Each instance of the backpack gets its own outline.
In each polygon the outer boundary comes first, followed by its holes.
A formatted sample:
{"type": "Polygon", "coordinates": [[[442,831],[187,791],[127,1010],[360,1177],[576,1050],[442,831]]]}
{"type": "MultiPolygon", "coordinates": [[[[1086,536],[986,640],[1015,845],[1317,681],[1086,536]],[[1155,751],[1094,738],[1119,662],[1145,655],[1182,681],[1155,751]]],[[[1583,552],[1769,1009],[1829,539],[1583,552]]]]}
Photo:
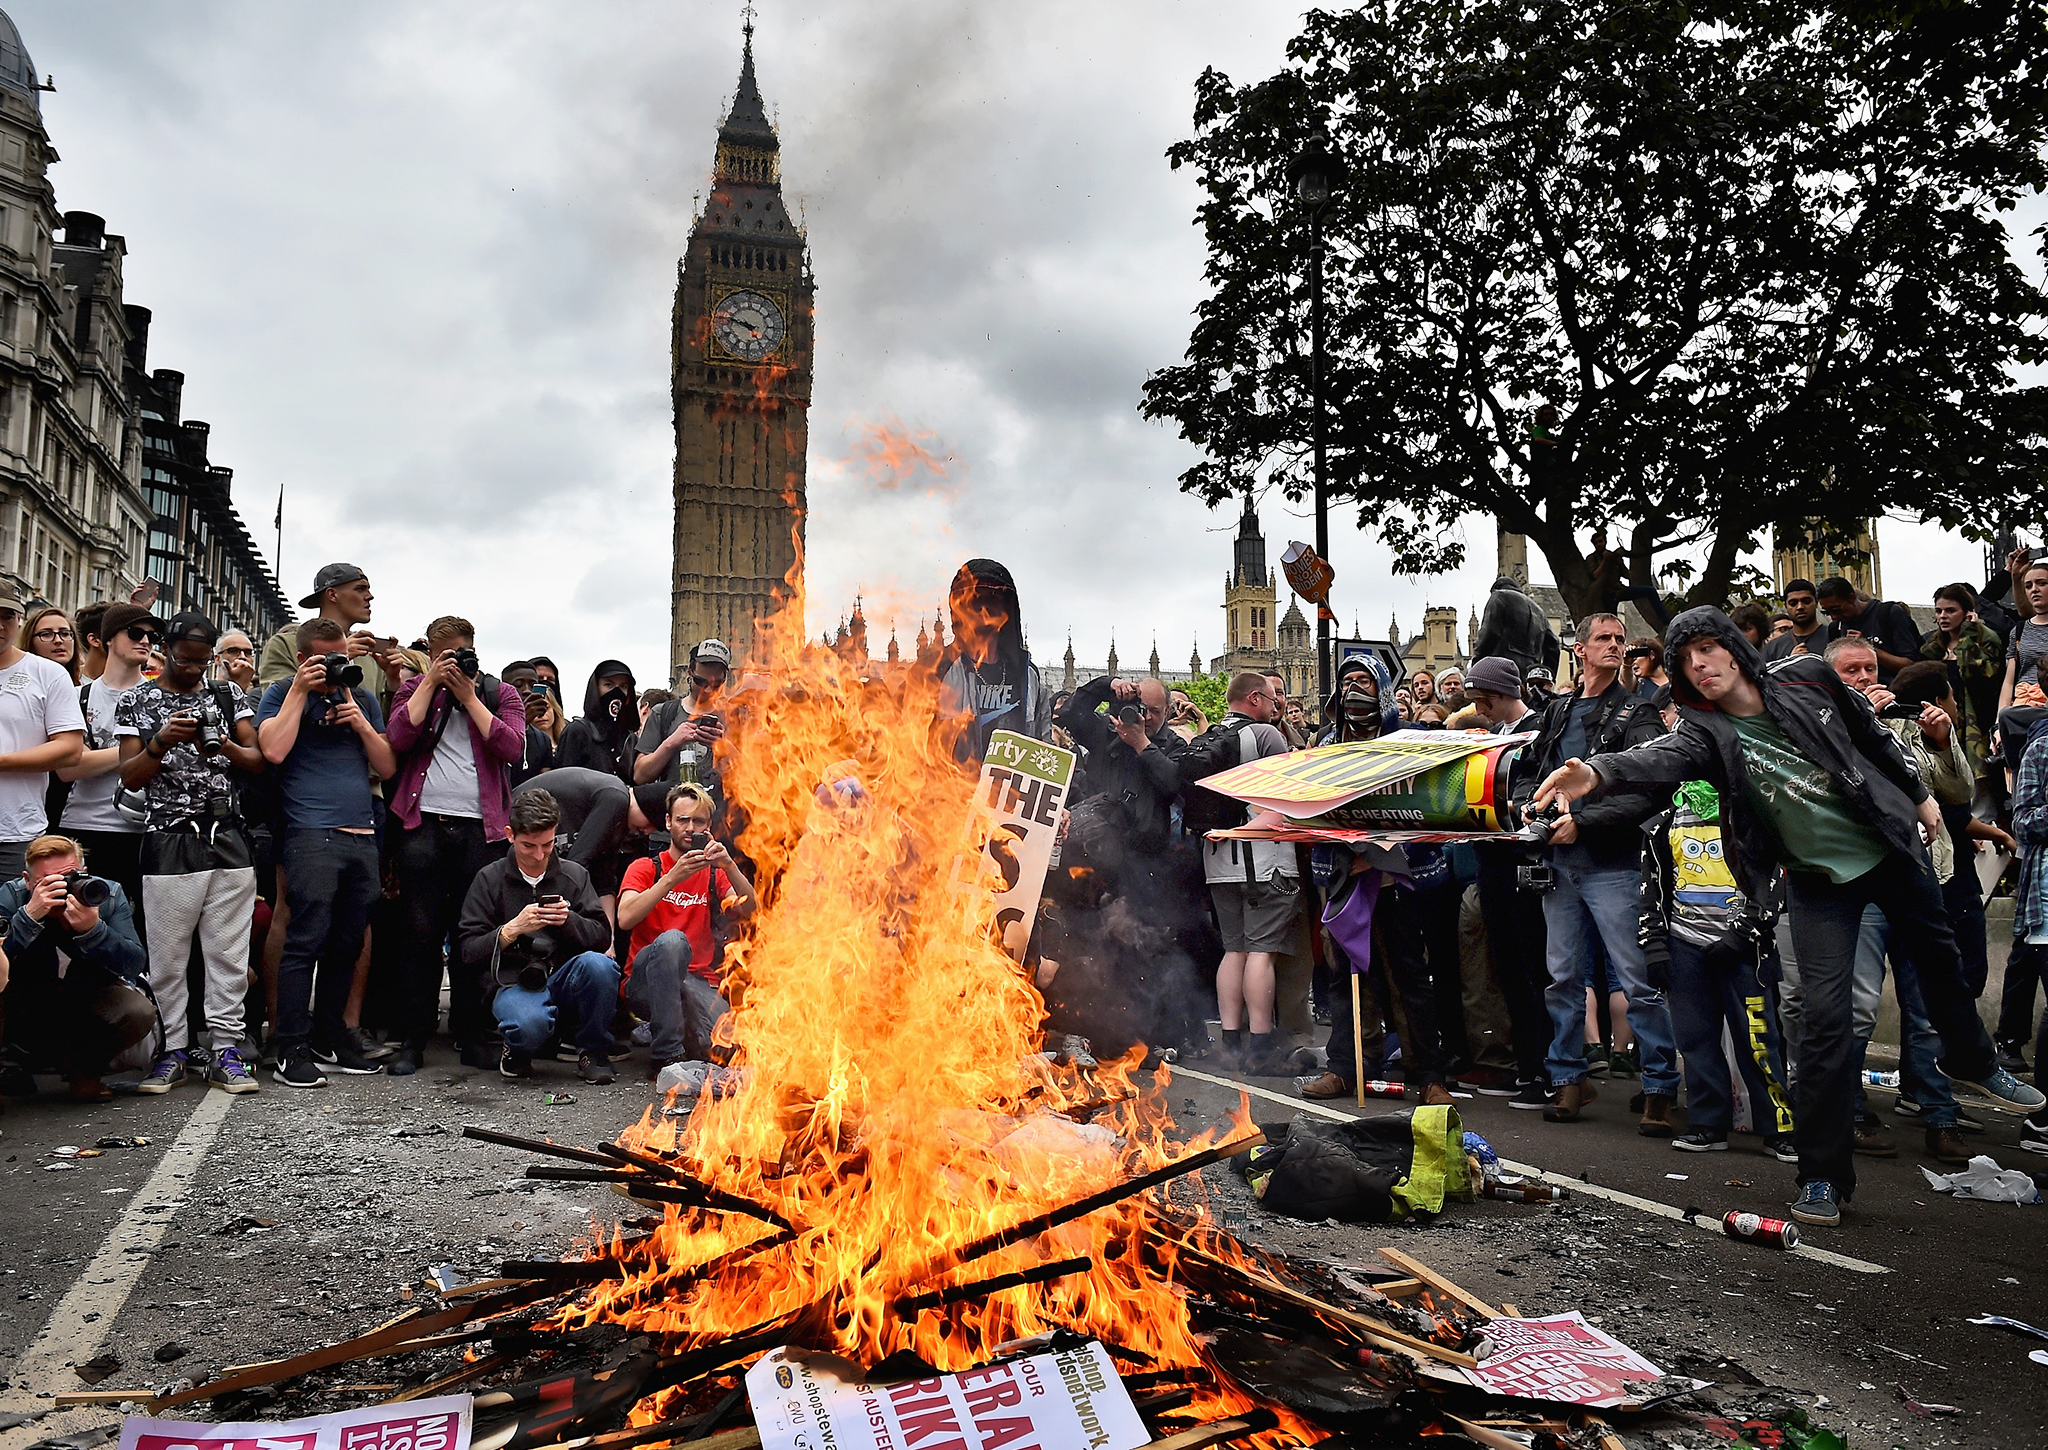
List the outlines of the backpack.
{"type": "Polygon", "coordinates": [[[1200,786],[1199,781],[1232,768],[1257,755],[1255,746],[1245,738],[1251,730],[1250,723],[1232,724],[1227,717],[1185,744],[1175,757],[1182,789],[1184,827],[1190,834],[1199,835],[1208,831],[1243,825],[1248,817],[1245,803],[1200,786]]]}

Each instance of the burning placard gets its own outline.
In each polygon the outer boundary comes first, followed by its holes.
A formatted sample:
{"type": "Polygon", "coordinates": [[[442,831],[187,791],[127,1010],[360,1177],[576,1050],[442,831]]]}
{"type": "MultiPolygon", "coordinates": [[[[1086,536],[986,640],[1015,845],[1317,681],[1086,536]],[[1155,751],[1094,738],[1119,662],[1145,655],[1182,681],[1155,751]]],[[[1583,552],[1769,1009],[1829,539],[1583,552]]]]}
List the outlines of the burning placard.
{"type": "Polygon", "coordinates": [[[970,851],[977,847],[980,855],[966,854],[954,862],[954,888],[967,891],[979,883],[1003,883],[995,895],[996,915],[1006,952],[1021,962],[1027,949],[1076,761],[1075,753],[1010,731],[993,732],[966,831],[970,851]]]}
{"type": "Polygon", "coordinates": [[[119,1450],[469,1450],[472,1425],[472,1396],[465,1394],[397,1404],[377,1405],[292,1421],[207,1424],[131,1416],[124,1422],[119,1450]]]}
{"type": "Polygon", "coordinates": [[[952,1445],[977,1450],[1133,1450],[1152,1441],[1103,1347],[1092,1340],[1082,1346],[927,1379],[875,1386],[862,1380],[857,1366],[836,1357],[782,1347],[769,1352],[747,1372],[746,1384],[763,1450],[815,1450],[822,1445],[847,1450],[929,1450],[952,1445]]]}

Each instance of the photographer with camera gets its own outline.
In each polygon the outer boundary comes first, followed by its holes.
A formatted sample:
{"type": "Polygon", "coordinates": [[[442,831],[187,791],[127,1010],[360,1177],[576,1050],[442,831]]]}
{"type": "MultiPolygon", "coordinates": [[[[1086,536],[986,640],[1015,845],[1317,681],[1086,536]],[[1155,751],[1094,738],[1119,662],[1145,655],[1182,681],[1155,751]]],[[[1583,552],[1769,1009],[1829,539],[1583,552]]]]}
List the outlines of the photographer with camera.
{"type": "Polygon", "coordinates": [[[54,1044],[58,1065],[78,1102],[105,1102],[114,1096],[100,1078],[113,1058],[157,1028],[156,1006],[143,985],[147,961],[134,927],[130,901],[117,883],[87,874],[81,845],[60,835],[44,835],[27,844],[25,874],[0,885],[0,949],[4,949],[7,1023],[10,1031],[54,1044]]]}
{"type": "Polygon", "coordinates": [[[556,856],[555,844],[562,813],[546,790],[529,789],[510,805],[503,830],[511,851],[479,869],[464,898],[456,934],[463,975],[476,975],[482,1002],[494,1016],[504,1047],[497,1069],[507,1080],[530,1077],[533,1057],[554,1037],[562,1012],[574,1017],[579,1076],[593,1085],[613,1082],[610,1026],[618,1005],[619,967],[602,952],[611,942],[611,930],[584,868],[556,856]]]}
{"type": "Polygon", "coordinates": [[[141,854],[143,909],[149,925],[149,979],[166,1027],[165,1049],[137,1091],[164,1093],[186,1081],[196,1058],[189,1050],[187,970],[195,934],[204,960],[204,1013],[213,1054],[206,1081],[231,1093],[252,1092],[259,1087],[251,1067],[240,1056],[256,885],[251,843],[243,824],[231,768],[261,774],[267,764],[256,743],[252,706],[233,683],[206,681],[219,631],[204,615],[187,611],[172,617],[164,632],[165,665],[158,678],[138,685],[121,700],[115,713],[123,786],[145,793],[145,828],[141,854]]]}
{"type": "Polygon", "coordinates": [[[1088,752],[1081,788],[1070,795],[1070,805],[1099,794],[1122,801],[1131,819],[1132,846],[1155,853],[1165,848],[1171,825],[1171,811],[1181,784],[1174,758],[1183,743],[1166,725],[1167,695],[1161,681],[1148,677],[1137,682],[1100,676],[1075,689],[1054,721],[1088,752]]]}
{"type": "Polygon", "coordinates": [[[274,1040],[275,1079],[284,1086],[310,1088],[325,1085],[319,1061],[351,1074],[374,1074],[382,1069],[355,1046],[342,1018],[370,911],[382,888],[371,776],[387,780],[397,772],[396,754],[382,733],[384,718],[374,695],[362,685],[366,673],[342,651],[346,632],[333,620],[313,619],[297,627],[298,670],[290,682],[268,686],[256,710],[257,738],[264,757],[274,767],[286,825],[280,860],[291,913],[278,977],[274,1040]]]}
{"type": "Polygon", "coordinates": [[[627,1004],[650,1024],[652,1036],[648,1077],[653,1078],[671,1061],[708,1060],[713,1033],[727,1006],[722,995],[721,922],[753,911],[756,898],[751,882],[725,846],[711,834],[713,802],[703,786],[684,782],[666,790],[666,824],[673,844],[656,859],[637,859],[626,872],[618,907],[619,925],[631,933],[623,993],[627,1004]]]}
{"type": "MultiPolygon", "coordinates": [[[[401,684],[389,717],[388,733],[400,766],[389,800],[398,835],[392,852],[399,884],[404,939],[398,1013],[403,1042],[388,1066],[393,1076],[415,1073],[435,1029],[446,939],[480,870],[501,855],[511,803],[510,769],[524,757],[528,719],[516,689],[480,671],[470,622],[445,615],[430,622],[425,636],[432,663],[427,672],[401,684]]],[[[450,1029],[466,1066],[494,1066],[493,1034],[475,974],[456,965],[450,970],[450,1029]]]]}
{"type": "Polygon", "coordinates": [[[1858,1051],[1851,1025],[1853,964],[1863,906],[1877,902],[1913,959],[1929,1016],[1942,1038],[1941,1070],[2013,1109],[2037,1112],[2048,1100],[2001,1069],[1962,976],[1954,939],[1925,847],[1940,828],[1941,816],[1927,789],[1863,698],[1816,657],[1793,657],[1767,665],[1725,614],[1703,606],[1678,615],[1666,633],[1680,715],[1675,731],[1633,748],[1566,760],[1544,778],[1533,803],[1572,802],[1614,791],[1668,790],[1690,779],[1714,784],[1737,886],[1754,896],[1777,867],[1787,867],[1790,929],[1805,994],[1795,1091],[1795,1127],[1801,1192],[1790,1213],[1803,1224],[1836,1224],[1855,1186],[1853,1122],[1858,1051]]]}
{"type": "MultiPolygon", "coordinates": [[[[1649,982],[1639,932],[1641,828],[1662,804],[1646,793],[1627,792],[1594,803],[1582,811],[1565,811],[1551,824],[1544,852],[1552,883],[1542,896],[1549,978],[1546,1001],[1554,1032],[1547,1065],[1556,1100],[1543,1112],[1546,1122],[1576,1122],[1596,1094],[1588,1079],[1587,972],[1597,939],[1612,973],[1610,985],[1626,994],[1626,1020],[1642,1053],[1642,1107],[1638,1130],[1643,1136],[1670,1137],[1673,1131],[1670,1113],[1681,1080],[1665,993],[1649,982]]],[[[1579,620],[1572,649],[1579,662],[1580,680],[1572,693],[1552,699],[1532,723],[1540,737],[1525,749],[1532,771],[1517,778],[1515,793],[1519,804],[1542,773],[1594,752],[1625,751],[1665,733],[1657,709],[1622,679],[1625,629],[1620,617],[1602,611],[1579,620]]]]}

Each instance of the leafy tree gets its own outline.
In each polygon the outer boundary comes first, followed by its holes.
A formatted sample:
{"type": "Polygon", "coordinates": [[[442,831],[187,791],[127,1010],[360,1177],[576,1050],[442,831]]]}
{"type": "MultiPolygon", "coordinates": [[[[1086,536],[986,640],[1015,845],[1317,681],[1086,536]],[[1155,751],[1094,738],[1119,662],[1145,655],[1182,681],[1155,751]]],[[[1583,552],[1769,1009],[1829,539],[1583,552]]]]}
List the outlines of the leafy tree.
{"type": "Polygon", "coordinates": [[[1460,520],[1477,513],[1535,541],[1575,614],[1662,582],[1719,601],[1766,526],[1823,521],[1823,533],[1890,510],[1979,536],[2048,498],[2042,391],[2015,383],[2015,365],[2041,361],[2048,302],[2016,262],[2003,216],[2044,181],[2048,8],[2032,0],[1878,6],[1606,0],[1375,0],[1352,12],[1310,12],[1280,75],[1242,87],[1212,69],[1197,80],[1194,134],[1167,155],[1198,174],[1211,294],[1199,309],[1186,360],[1148,379],[1142,411],[1174,422],[1206,455],[1180,482],[1212,502],[1270,481],[1295,498],[1309,490],[1307,216],[1288,190],[1287,166],[1313,138],[1325,138],[1349,171],[1326,213],[1326,418],[1332,498],[1353,501],[1408,573],[1438,572],[1461,561],[1460,520]]]}

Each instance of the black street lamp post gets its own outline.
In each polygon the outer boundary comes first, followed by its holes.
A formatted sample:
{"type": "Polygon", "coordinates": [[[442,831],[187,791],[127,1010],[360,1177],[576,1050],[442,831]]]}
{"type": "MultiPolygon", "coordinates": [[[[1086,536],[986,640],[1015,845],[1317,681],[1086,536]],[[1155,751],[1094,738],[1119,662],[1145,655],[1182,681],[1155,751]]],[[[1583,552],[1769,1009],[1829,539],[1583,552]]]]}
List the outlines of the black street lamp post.
{"type": "MultiPolygon", "coordinates": [[[[1312,141],[1288,168],[1297,198],[1307,211],[1310,230],[1310,388],[1316,552],[1325,562],[1330,558],[1328,515],[1326,438],[1323,398],[1323,361],[1324,341],[1321,218],[1342,178],[1342,163],[1319,138],[1312,141]]],[[[1330,634],[1332,611],[1327,601],[1317,606],[1318,704],[1328,700],[1332,686],[1330,634]]]]}

